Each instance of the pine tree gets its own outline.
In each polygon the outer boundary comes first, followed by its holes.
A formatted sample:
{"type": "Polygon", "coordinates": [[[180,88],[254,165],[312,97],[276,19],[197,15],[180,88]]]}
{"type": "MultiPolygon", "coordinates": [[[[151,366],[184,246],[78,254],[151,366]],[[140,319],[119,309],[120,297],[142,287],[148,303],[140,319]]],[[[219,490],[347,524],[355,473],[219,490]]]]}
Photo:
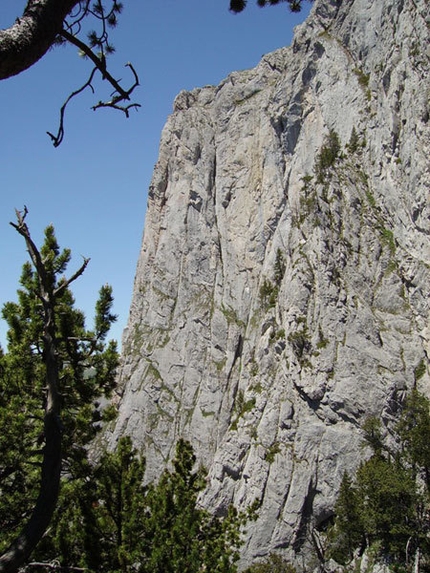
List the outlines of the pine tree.
{"type": "Polygon", "coordinates": [[[51,530],[39,547],[37,557],[42,561],[56,560],[64,567],[82,567],[89,571],[116,573],[134,571],[141,558],[142,542],[145,536],[145,522],[147,510],[145,501],[146,489],[143,484],[145,460],[139,457],[129,437],[122,437],[114,452],[105,452],[95,467],[88,466],[85,477],[77,479],[70,479],[64,484],[57,511],[51,526],[51,530]]]}
{"type": "Polygon", "coordinates": [[[351,134],[350,139],[347,146],[349,151],[352,153],[354,153],[359,149],[360,143],[359,137],[356,129],[354,125],[351,132],[351,134]]]}
{"type": "Polygon", "coordinates": [[[69,287],[84,271],[88,263],[86,258],[78,270],[67,279],[65,274],[71,258],[70,249],[59,250],[53,226],[46,227],[44,243],[39,250],[33,241],[26,223],[27,209],[23,213],[17,212],[17,223],[11,224],[25,240],[31,262],[24,263],[18,293],[18,302],[10,302],[4,305],[2,316],[8,323],[7,352],[0,355],[0,388],[1,432],[0,488],[1,550],[5,551],[0,558],[0,571],[13,572],[26,561],[49,526],[58,498],[61,476],[65,474],[74,477],[85,473],[87,466],[87,445],[97,432],[99,413],[95,401],[100,395],[109,393],[114,385],[118,357],[115,342],[105,343],[110,324],[116,319],[112,312],[112,292],[109,286],[102,287],[96,309],[95,326],[93,330],[86,330],[83,312],[74,308],[74,299],[69,287]]]}
{"type": "Polygon", "coordinates": [[[345,473],[342,480],[337,500],[334,508],[335,512],[336,518],[333,528],[329,531],[329,537],[332,541],[329,548],[329,555],[338,562],[345,565],[352,560],[355,550],[364,544],[364,529],[361,517],[361,501],[357,489],[353,484],[349,474],[345,473]]]}
{"type": "Polygon", "coordinates": [[[357,474],[357,489],[361,504],[361,519],[367,540],[369,545],[376,542],[380,544],[382,554],[394,558],[401,562],[404,558],[408,541],[415,537],[417,528],[416,511],[418,499],[416,487],[416,483],[410,470],[404,467],[396,460],[394,461],[380,454],[374,454],[370,459],[360,465],[357,474]]]}
{"type": "Polygon", "coordinates": [[[194,470],[195,458],[191,445],[183,440],[179,440],[173,465],[173,471],[165,471],[157,484],[153,484],[149,487],[147,496],[148,516],[144,553],[141,572],[147,573],[198,573],[204,570],[212,573],[235,573],[239,547],[241,543],[241,529],[251,514],[239,513],[231,505],[226,516],[221,518],[212,515],[202,508],[198,507],[198,496],[206,484],[204,468],[194,470]]]}
{"type": "Polygon", "coordinates": [[[413,389],[406,399],[400,420],[397,429],[402,445],[404,454],[416,472],[420,472],[424,478],[427,489],[430,493],[430,401],[415,389],[413,389]]]}
{"type": "Polygon", "coordinates": [[[329,176],[330,170],[334,165],[336,161],[340,156],[341,146],[339,137],[335,130],[330,130],[327,136],[325,137],[324,142],[318,155],[315,164],[315,175],[316,173],[318,183],[324,183],[328,176],[329,176]]]}
{"type": "Polygon", "coordinates": [[[354,550],[373,547],[379,557],[407,570],[415,569],[430,570],[429,474],[430,466],[430,401],[415,389],[406,398],[398,423],[393,430],[399,446],[398,451],[394,452],[384,444],[380,421],[375,418],[368,419],[363,426],[365,440],[373,451],[371,457],[361,463],[353,482],[344,478],[335,508],[335,523],[328,537],[329,555],[345,565],[351,558],[354,550]]]}

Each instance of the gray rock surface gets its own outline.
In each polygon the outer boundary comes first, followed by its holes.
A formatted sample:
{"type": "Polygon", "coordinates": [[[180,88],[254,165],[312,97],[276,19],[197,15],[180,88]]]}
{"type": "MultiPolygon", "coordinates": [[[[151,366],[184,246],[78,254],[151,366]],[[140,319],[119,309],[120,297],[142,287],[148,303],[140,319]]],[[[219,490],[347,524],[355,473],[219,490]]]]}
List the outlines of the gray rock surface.
{"type": "Polygon", "coordinates": [[[417,367],[429,357],[430,222],[429,217],[430,161],[429,9],[427,0],[317,0],[307,21],[297,29],[292,46],[264,56],[256,69],[232,73],[219,85],[180,93],[162,134],[159,155],[150,189],[143,241],[138,263],[128,326],[124,334],[118,422],[108,437],[112,445],[122,434],[129,434],[148,459],[148,479],[155,478],[172,454],[179,435],[189,439],[209,471],[208,486],[201,503],[221,514],[232,501],[243,508],[257,498],[262,502],[258,520],[249,526],[242,562],[280,548],[310,558],[310,528],[319,527],[330,515],[343,472],[354,470],[363,454],[361,425],[367,416],[377,415],[388,429],[407,390],[417,383],[422,391],[430,393],[429,369],[416,381],[417,367]],[[338,135],[342,152],[331,167],[322,159],[330,130],[338,135]]]}

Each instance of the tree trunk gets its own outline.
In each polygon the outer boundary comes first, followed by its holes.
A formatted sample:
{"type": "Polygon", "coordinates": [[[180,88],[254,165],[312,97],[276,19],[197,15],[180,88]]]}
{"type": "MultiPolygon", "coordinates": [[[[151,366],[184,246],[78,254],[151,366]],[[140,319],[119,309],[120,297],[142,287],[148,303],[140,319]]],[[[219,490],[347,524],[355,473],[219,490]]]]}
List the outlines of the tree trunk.
{"type": "Polygon", "coordinates": [[[9,28],[5,30],[0,30],[0,79],[4,79],[20,73],[35,64],[48,50],[53,44],[56,37],[62,29],[64,20],[74,7],[79,4],[79,0],[29,0],[23,15],[9,28]]]}
{"type": "Polygon", "coordinates": [[[57,502],[59,489],[61,465],[61,432],[58,417],[52,412],[45,415],[45,426],[46,442],[42,467],[42,475],[40,491],[31,517],[21,533],[14,541],[7,551],[0,558],[0,573],[13,573],[25,564],[34,549],[44,534],[50,523],[57,502]]]}
{"type": "Polygon", "coordinates": [[[23,215],[17,211],[18,225],[12,224],[25,239],[28,251],[35,267],[39,278],[39,289],[37,295],[43,306],[43,360],[46,370],[46,398],[44,420],[44,445],[39,494],[31,516],[24,528],[8,549],[0,558],[0,573],[14,573],[27,561],[34,549],[45,533],[51,521],[57,503],[60,484],[62,457],[62,430],[60,417],[61,409],[59,391],[59,367],[56,340],[55,313],[56,291],[38,250],[32,240],[27,226],[24,220],[27,213],[26,208],[23,215]]]}
{"type": "MultiPolygon", "coordinates": [[[[0,558],[0,573],[13,573],[26,562],[47,529],[49,525],[57,503],[60,482],[62,454],[61,447],[62,436],[60,416],[60,404],[58,392],[58,367],[56,355],[55,341],[50,332],[54,327],[52,322],[48,317],[48,324],[45,324],[45,341],[44,356],[46,368],[47,397],[44,420],[44,427],[45,443],[41,474],[41,483],[38,497],[31,517],[21,533],[14,541],[7,551],[0,558]]],[[[53,309],[49,309],[49,316],[51,318],[53,309]]]]}

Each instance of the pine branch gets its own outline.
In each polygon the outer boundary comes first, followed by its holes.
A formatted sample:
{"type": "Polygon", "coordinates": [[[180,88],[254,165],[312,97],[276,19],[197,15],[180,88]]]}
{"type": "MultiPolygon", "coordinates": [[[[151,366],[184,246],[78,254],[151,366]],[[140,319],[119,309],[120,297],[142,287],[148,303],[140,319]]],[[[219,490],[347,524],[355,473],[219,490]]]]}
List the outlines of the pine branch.
{"type": "Polygon", "coordinates": [[[64,29],[60,33],[60,37],[79,48],[80,51],[93,62],[94,67],[87,81],[81,87],[70,94],[63,105],[60,110],[60,121],[57,135],[47,132],[53,142],[54,147],[58,147],[64,139],[64,117],[66,108],[72,98],[78,95],[88,87],[95,93],[92,83],[96,71],[99,71],[103,79],[108,81],[114,89],[113,95],[110,101],[100,101],[91,108],[94,110],[103,107],[108,107],[122,111],[128,119],[130,109],[142,107],[137,103],[132,103],[125,105],[119,105],[123,102],[130,101],[130,97],[133,92],[139,85],[139,79],[137,73],[130,62],[125,65],[130,68],[134,77],[134,82],[129,89],[124,89],[121,85],[110,73],[107,69],[106,63],[106,59],[103,53],[100,57],[92,50],[90,46],[68,31],[64,29]]]}

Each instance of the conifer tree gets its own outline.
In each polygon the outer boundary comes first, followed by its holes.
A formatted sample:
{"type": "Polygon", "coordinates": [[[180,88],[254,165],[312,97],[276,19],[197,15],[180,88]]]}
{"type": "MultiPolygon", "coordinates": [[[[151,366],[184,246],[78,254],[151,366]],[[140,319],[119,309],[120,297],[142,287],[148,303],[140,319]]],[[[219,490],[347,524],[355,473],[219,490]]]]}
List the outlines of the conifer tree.
{"type": "Polygon", "coordinates": [[[329,551],[329,555],[338,562],[345,565],[352,559],[356,549],[363,545],[364,541],[364,530],[361,517],[360,499],[356,488],[353,484],[349,475],[345,471],[341,484],[337,500],[335,506],[336,521],[334,527],[329,533],[329,537],[332,541],[329,551]]]}
{"type": "Polygon", "coordinates": [[[390,556],[400,562],[404,560],[407,544],[410,538],[414,538],[417,530],[416,510],[417,504],[417,496],[416,483],[410,470],[404,467],[398,461],[394,461],[378,453],[360,465],[357,475],[357,488],[361,506],[361,520],[368,544],[379,543],[381,550],[381,554],[386,557],[390,556]]]}
{"type": "Polygon", "coordinates": [[[90,571],[113,573],[132,571],[141,560],[142,543],[145,536],[145,520],[148,516],[145,501],[146,489],[143,484],[145,465],[145,460],[140,458],[133,447],[129,437],[124,437],[119,440],[116,451],[104,453],[95,467],[88,466],[86,475],[78,479],[68,479],[63,486],[63,490],[59,500],[58,509],[51,526],[51,531],[42,542],[37,552],[40,561],[49,561],[56,560],[63,567],[80,567],[90,571]]]}
{"type": "Polygon", "coordinates": [[[226,517],[218,518],[198,506],[198,495],[205,484],[205,471],[201,468],[195,469],[195,455],[190,444],[182,440],[178,442],[172,470],[166,470],[157,482],[143,486],[145,462],[133,447],[128,436],[119,440],[116,450],[102,455],[96,467],[89,470],[85,479],[66,480],[59,503],[59,509],[51,525],[50,534],[45,537],[37,552],[38,561],[58,562],[62,568],[81,567],[89,572],[106,573],[201,573],[206,570],[215,573],[235,573],[242,528],[251,514],[238,512],[231,506],[226,517]]]}
{"type": "Polygon", "coordinates": [[[427,490],[430,492],[430,403],[428,399],[414,388],[408,396],[407,396],[401,418],[397,427],[397,431],[401,440],[404,454],[407,459],[411,464],[415,472],[420,472],[424,478],[427,490]]]}
{"type": "Polygon", "coordinates": [[[146,573],[197,573],[204,571],[215,573],[235,573],[238,550],[241,544],[241,529],[249,518],[252,518],[252,507],[248,513],[239,513],[231,505],[225,517],[219,518],[198,506],[198,496],[205,486],[206,473],[203,468],[193,470],[196,460],[191,444],[183,440],[179,440],[173,465],[173,471],[165,471],[157,484],[153,484],[149,487],[147,497],[148,517],[141,572],[146,573]]]}
{"type": "Polygon", "coordinates": [[[115,342],[105,343],[110,324],[117,318],[111,312],[113,302],[111,288],[107,285],[102,287],[97,305],[94,329],[87,331],[83,313],[74,307],[74,299],[69,287],[84,271],[88,263],[88,258],[68,279],[65,274],[71,258],[70,249],[59,250],[53,226],[46,227],[44,245],[39,249],[33,241],[26,223],[27,210],[17,213],[17,223],[10,223],[24,239],[31,261],[24,264],[18,292],[18,301],[5,304],[2,314],[8,325],[7,352],[0,355],[0,383],[1,439],[2,455],[0,461],[1,531],[0,548],[3,554],[0,558],[0,572],[12,572],[25,563],[50,524],[57,502],[62,475],[77,476],[86,471],[86,446],[97,432],[99,415],[95,398],[112,391],[118,358],[115,342]]]}
{"type": "Polygon", "coordinates": [[[367,419],[363,427],[365,440],[373,452],[369,458],[361,463],[353,482],[348,477],[342,483],[338,500],[335,506],[335,523],[328,536],[328,554],[342,564],[348,564],[356,550],[373,547],[378,557],[408,571],[429,570],[430,566],[429,474],[430,466],[430,401],[414,388],[406,399],[397,425],[392,429],[399,446],[395,452],[385,445],[379,420],[375,418],[367,419]]]}

